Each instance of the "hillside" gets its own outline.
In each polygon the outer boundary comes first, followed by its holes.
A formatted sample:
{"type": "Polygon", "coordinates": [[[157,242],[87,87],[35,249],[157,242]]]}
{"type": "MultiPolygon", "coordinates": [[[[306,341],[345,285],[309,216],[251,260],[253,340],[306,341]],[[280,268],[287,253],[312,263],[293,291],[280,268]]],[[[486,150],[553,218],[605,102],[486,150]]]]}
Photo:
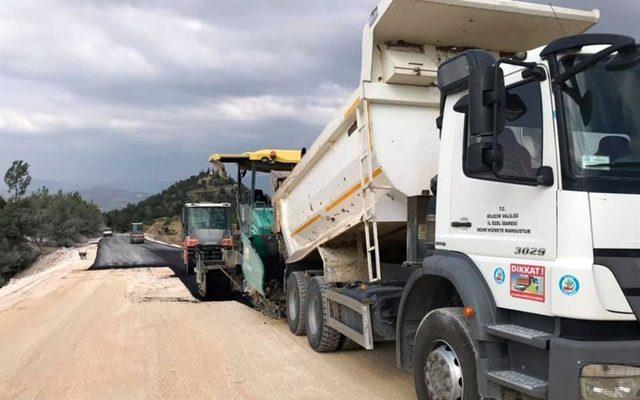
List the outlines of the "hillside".
{"type": "Polygon", "coordinates": [[[146,237],[158,240],[167,243],[179,245],[181,244],[181,235],[182,227],[181,218],[177,217],[168,217],[157,219],[150,224],[145,226],[145,231],[146,237]]]}
{"type": "Polygon", "coordinates": [[[149,197],[135,204],[131,204],[121,209],[105,212],[105,219],[107,224],[117,231],[128,231],[131,222],[142,222],[149,225],[159,218],[174,217],[180,215],[183,205],[188,202],[235,202],[235,181],[229,178],[224,178],[216,174],[212,174],[207,171],[203,171],[198,174],[178,182],[172,185],[160,193],[149,197]]]}

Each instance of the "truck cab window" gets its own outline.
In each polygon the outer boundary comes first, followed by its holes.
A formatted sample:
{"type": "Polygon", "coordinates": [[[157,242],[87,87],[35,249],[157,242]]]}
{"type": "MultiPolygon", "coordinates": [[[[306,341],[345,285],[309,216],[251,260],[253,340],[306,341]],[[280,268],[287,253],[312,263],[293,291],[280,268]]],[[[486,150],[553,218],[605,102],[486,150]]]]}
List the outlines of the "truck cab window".
{"type": "MultiPolygon", "coordinates": [[[[503,161],[499,171],[500,175],[511,177],[522,177],[531,178],[536,176],[538,168],[542,167],[542,118],[541,89],[538,81],[531,81],[526,83],[513,86],[507,89],[506,100],[506,119],[504,131],[498,134],[498,142],[501,146],[503,151],[503,161]]],[[[473,136],[469,135],[465,131],[466,141],[465,157],[469,147],[477,145],[482,141],[489,141],[491,137],[473,136]]],[[[467,176],[483,179],[499,180],[491,171],[473,172],[465,170],[467,176]]]]}
{"type": "MultiPolygon", "coordinates": [[[[616,56],[611,56],[597,62],[589,69],[578,74],[562,85],[563,97],[568,128],[569,150],[568,156],[572,173],[594,191],[637,193],[637,182],[634,190],[634,184],[640,176],[640,120],[637,105],[640,101],[640,92],[637,88],[640,77],[640,65],[633,64],[619,70],[609,67],[616,60],[616,56]],[[620,184],[622,178],[627,182],[620,184]]],[[[561,65],[566,71],[585,59],[586,55],[569,55],[561,58],[561,65]]]]}

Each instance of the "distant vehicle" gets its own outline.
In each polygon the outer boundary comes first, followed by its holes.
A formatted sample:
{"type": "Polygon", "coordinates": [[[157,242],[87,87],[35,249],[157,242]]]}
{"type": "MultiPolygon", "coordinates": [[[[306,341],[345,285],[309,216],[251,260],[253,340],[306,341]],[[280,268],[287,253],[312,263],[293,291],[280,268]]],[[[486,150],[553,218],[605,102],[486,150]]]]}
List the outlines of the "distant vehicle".
{"type": "Polygon", "coordinates": [[[105,229],[103,232],[103,237],[112,237],[113,235],[113,231],[110,229],[105,229]]]}
{"type": "Polygon", "coordinates": [[[129,234],[131,244],[139,243],[143,244],[145,242],[144,229],[143,224],[141,223],[133,223],[132,222],[131,227],[129,234]]]}

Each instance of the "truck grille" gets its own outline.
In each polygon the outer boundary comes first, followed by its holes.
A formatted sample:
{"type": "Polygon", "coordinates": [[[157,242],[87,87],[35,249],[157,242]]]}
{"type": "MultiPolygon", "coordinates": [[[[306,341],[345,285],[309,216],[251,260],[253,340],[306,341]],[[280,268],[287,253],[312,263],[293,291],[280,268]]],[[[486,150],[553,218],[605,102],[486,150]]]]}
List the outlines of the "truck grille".
{"type": "Polygon", "coordinates": [[[595,264],[604,266],[610,269],[613,273],[629,303],[629,304],[639,322],[640,320],[640,249],[594,249],[594,260],[595,264]]]}

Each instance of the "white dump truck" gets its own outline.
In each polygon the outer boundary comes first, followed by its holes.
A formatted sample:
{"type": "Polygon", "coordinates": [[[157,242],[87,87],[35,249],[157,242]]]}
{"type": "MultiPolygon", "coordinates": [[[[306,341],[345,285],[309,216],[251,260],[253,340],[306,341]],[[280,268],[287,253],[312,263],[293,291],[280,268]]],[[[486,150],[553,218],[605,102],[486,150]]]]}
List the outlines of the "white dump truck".
{"type": "Polygon", "coordinates": [[[640,53],[632,37],[583,33],[598,22],[599,13],[503,0],[382,0],[363,29],[361,81],[347,104],[322,132],[273,197],[285,266],[287,319],[292,332],[305,335],[316,352],[334,351],[353,342],[369,350],[379,341],[396,341],[398,367],[412,369],[419,399],[535,398],[564,399],[640,399],[640,76],[640,53]]]}

